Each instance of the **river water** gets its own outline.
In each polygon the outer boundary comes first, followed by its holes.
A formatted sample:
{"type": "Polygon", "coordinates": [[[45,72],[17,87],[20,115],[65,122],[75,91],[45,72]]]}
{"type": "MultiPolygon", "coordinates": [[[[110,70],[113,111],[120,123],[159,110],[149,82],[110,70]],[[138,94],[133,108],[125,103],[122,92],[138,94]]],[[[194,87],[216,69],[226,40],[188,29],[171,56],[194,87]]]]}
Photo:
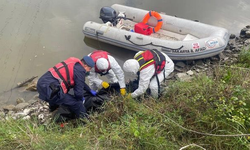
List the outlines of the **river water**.
{"type": "Polygon", "coordinates": [[[16,86],[18,82],[22,81],[33,76],[40,76],[44,73],[51,67],[57,63],[71,56],[80,58],[96,49],[103,49],[114,55],[121,66],[125,60],[131,58],[134,54],[134,52],[96,41],[84,38],[82,31],[82,27],[84,23],[90,20],[100,22],[99,15],[100,8],[104,6],[110,6],[115,3],[136,7],[148,10],[153,10],[182,18],[193,20],[198,20],[201,22],[226,28],[232,33],[238,35],[240,30],[250,23],[250,0],[223,0],[219,1],[215,0],[190,0],[186,1],[180,0],[158,0],[154,1],[134,0],[72,0],[74,1],[66,0],[0,0],[0,71],[0,104],[14,103],[17,97],[22,97],[29,99],[30,94],[21,91],[21,89],[4,92],[16,86]]]}

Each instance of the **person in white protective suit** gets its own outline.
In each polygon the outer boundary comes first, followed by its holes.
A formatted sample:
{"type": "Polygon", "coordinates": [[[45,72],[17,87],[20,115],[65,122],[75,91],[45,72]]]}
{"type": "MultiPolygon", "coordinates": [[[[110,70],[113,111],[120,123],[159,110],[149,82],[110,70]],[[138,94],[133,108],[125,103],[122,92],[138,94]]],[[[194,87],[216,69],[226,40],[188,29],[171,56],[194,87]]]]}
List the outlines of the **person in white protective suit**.
{"type": "Polygon", "coordinates": [[[90,73],[88,77],[89,83],[90,88],[95,91],[103,87],[105,89],[109,87],[109,83],[119,83],[121,96],[126,94],[126,88],[124,76],[124,73],[122,69],[118,63],[115,59],[115,58],[111,56],[108,52],[100,50],[96,50],[88,55],[89,56],[93,59],[95,63],[95,67],[90,70],[90,73]],[[104,81],[99,78],[98,74],[102,76],[103,75],[105,75],[108,79],[109,80],[108,82],[104,81]]]}
{"type": "Polygon", "coordinates": [[[135,98],[145,93],[148,88],[150,89],[151,95],[151,96],[155,98],[159,97],[160,84],[174,69],[174,64],[172,60],[164,53],[160,52],[156,50],[148,50],[144,51],[139,51],[134,57],[134,59],[130,59],[124,62],[123,69],[126,72],[134,74],[138,74],[139,82],[138,88],[132,93],[127,95],[129,97],[135,98]]]}

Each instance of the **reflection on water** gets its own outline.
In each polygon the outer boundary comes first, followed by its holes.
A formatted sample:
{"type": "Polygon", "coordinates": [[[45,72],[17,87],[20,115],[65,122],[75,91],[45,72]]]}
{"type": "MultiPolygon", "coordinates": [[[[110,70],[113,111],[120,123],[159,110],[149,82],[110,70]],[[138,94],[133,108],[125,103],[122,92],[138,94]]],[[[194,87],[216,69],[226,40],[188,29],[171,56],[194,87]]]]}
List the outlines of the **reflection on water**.
{"type": "MultiPolygon", "coordinates": [[[[103,49],[111,53],[117,60],[121,66],[126,59],[133,57],[135,52],[131,51],[92,40],[83,40],[84,36],[82,32],[82,27],[85,22],[90,21],[94,21],[101,22],[99,15],[100,8],[104,6],[110,6],[115,3],[136,7],[148,10],[154,10],[183,18],[194,20],[198,20],[201,22],[226,28],[232,33],[239,34],[239,30],[249,24],[250,20],[250,0],[229,0],[225,1],[209,0],[191,0],[187,1],[179,0],[160,0],[156,1],[130,0],[118,0],[114,1],[106,0],[93,0],[89,1],[85,0],[76,0],[72,1],[64,0],[4,0],[0,0],[0,54],[0,68],[1,72],[0,79],[0,93],[5,90],[8,90],[15,86],[17,82],[20,82],[32,76],[40,76],[55,64],[71,56],[80,58],[96,49],[103,49]]],[[[0,95],[0,102],[5,101],[2,99],[8,99],[8,102],[14,102],[17,96],[26,96],[16,94],[13,90],[10,95],[6,96],[0,95]]]]}
{"type": "Polygon", "coordinates": [[[34,96],[37,95],[37,92],[31,91],[27,91],[23,88],[16,88],[14,89],[10,89],[6,91],[2,91],[0,94],[0,109],[5,103],[5,105],[8,104],[16,104],[16,99],[21,98],[22,98],[27,101],[34,99],[34,96]]]}

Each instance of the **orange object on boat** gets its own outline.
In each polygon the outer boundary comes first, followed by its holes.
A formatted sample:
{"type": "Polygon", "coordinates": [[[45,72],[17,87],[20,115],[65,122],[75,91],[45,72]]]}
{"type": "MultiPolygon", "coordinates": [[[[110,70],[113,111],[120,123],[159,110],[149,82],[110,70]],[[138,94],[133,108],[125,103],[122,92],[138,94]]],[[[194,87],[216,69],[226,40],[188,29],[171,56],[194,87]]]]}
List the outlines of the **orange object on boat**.
{"type": "Polygon", "coordinates": [[[157,12],[155,11],[149,11],[149,13],[147,13],[144,17],[143,21],[141,21],[145,24],[147,24],[148,21],[151,16],[155,17],[156,18],[158,22],[156,26],[153,28],[151,28],[151,32],[152,31],[151,33],[157,33],[155,32],[159,31],[162,26],[163,22],[161,15],[157,12]]]}

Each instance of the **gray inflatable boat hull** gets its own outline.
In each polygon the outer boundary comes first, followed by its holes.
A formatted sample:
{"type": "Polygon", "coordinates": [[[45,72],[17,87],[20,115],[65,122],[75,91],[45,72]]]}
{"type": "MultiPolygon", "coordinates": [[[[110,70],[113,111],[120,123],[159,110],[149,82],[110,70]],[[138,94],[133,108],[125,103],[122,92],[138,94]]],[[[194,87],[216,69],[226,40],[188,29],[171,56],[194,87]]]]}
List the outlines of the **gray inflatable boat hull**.
{"type": "MultiPolygon", "coordinates": [[[[227,29],[189,20],[167,15],[160,13],[163,21],[163,25],[159,31],[150,35],[145,35],[133,32],[133,28],[134,24],[142,21],[144,17],[149,11],[117,4],[110,6],[115,9],[117,12],[121,12],[125,14],[127,18],[133,19],[133,21],[125,20],[121,19],[119,26],[111,26],[103,23],[99,23],[90,21],[86,22],[83,27],[83,32],[85,36],[94,39],[107,43],[128,49],[136,51],[151,49],[156,49],[161,51],[167,54],[171,59],[176,60],[191,60],[207,58],[216,55],[220,53],[224,50],[227,45],[230,35],[227,29]]],[[[154,17],[151,17],[148,22],[149,25],[153,27],[156,25],[157,21],[154,17]]]]}

